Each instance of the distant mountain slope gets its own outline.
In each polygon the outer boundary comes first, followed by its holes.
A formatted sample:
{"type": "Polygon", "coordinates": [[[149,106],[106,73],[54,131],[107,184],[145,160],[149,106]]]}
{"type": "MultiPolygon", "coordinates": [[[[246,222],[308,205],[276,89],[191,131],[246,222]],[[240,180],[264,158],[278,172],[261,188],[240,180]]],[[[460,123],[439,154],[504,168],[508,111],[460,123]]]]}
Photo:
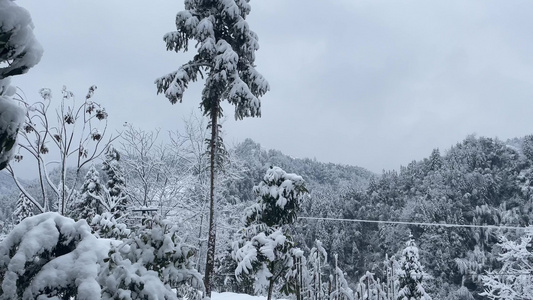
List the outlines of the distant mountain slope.
{"type": "Polygon", "coordinates": [[[253,201],[252,187],[261,181],[267,169],[271,166],[276,166],[280,167],[289,173],[295,173],[303,177],[311,191],[315,188],[323,186],[339,187],[344,186],[349,186],[354,189],[362,189],[366,187],[371,179],[375,174],[363,168],[345,165],[319,162],[308,158],[303,159],[290,157],[277,150],[263,150],[259,144],[250,139],[246,139],[231,150],[238,159],[244,163],[245,173],[247,175],[238,182],[238,189],[241,194],[239,198],[243,201],[253,201]]]}
{"type": "Polygon", "coordinates": [[[0,195],[5,195],[18,190],[11,176],[7,171],[3,170],[4,171],[0,171],[0,195]]]}
{"type": "MultiPolygon", "coordinates": [[[[371,180],[366,191],[348,190],[323,190],[321,195],[315,195],[304,213],[313,216],[335,218],[441,224],[500,225],[525,227],[533,224],[533,135],[504,142],[497,139],[470,136],[443,153],[436,148],[426,159],[415,161],[397,171],[389,171],[371,180]]],[[[368,270],[381,278],[385,269],[383,262],[386,256],[397,254],[410,234],[414,236],[420,250],[421,261],[431,276],[432,294],[435,298],[450,299],[462,284],[476,296],[483,288],[477,275],[498,267],[495,245],[502,234],[514,237],[520,232],[513,230],[499,230],[483,228],[467,228],[385,224],[329,221],[302,221],[299,236],[307,246],[315,239],[320,239],[328,251],[339,254],[340,265],[354,281],[368,270]]]]}

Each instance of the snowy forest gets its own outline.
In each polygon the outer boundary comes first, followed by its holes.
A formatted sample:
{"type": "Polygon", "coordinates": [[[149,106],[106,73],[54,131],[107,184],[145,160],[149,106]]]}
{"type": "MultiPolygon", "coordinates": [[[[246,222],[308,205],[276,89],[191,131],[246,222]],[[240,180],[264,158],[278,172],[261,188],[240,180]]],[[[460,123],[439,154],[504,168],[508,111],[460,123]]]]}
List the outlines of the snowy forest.
{"type": "Polygon", "coordinates": [[[37,95],[26,95],[10,83],[14,76],[31,76],[31,68],[38,64],[43,54],[29,12],[11,0],[0,1],[0,299],[211,299],[410,300],[533,299],[533,168],[533,134],[508,140],[472,135],[446,149],[435,148],[426,158],[378,175],[361,167],[291,157],[277,150],[267,150],[251,138],[233,144],[226,141],[224,101],[234,109],[235,120],[261,116],[261,98],[272,88],[255,63],[255,53],[259,48],[258,37],[246,20],[252,8],[248,0],[185,1],[185,10],[176,13],[176,30],[163,35],[167,51],[194,53],[178,69],[154,79],[154,93],[161,94],[172,104],[180,103],[189,85],[197,81],[203,83],[199,109],[180,121],[182,130],[166,131],[126,123],[117,131],[107,123],[113,118],[94,84],[83,91],[41,89],[37,95]],[[24,168],[35,170],[31,179],[21,177],[24,168]],[[245,294],[264,298],[242,298],[245,294]]]}

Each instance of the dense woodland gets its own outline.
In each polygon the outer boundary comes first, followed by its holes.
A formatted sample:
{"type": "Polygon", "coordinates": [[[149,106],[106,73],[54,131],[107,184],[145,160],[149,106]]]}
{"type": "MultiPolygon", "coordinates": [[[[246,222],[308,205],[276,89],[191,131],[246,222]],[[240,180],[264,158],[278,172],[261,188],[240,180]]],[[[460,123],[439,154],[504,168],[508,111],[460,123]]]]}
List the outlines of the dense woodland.
{"type": "MultiPolygon", "coordinates": [[[[320,162],[315,160],[292,158],[278,151],[261,149],[260,145],[249,139],[229,149],[231,164],[220,177],[224,185],[220,190],[225,200],[220,204],[220,222],[226,225],[219,227],[220,242],[217,249],[219,265],[216,290],[252,291],[234,280],[231,269],[227,269],[227,258],[232,256],[228,248],[242,222],[242,209],[255,203],[252,190],[270,166],[279,166],[302,176],[306,182],[309,193],[302,203],[301,217],[395,221],[423,223],[529,226],[533,212],[530,200],[533,156],[533,136],[503,142],[495,139],[471,136],[442,153],[437,148],[425,159],[413,162],[397,171],[387,171],[378,176],[361,168],[320,162]]],[[[419,249],[421,263],[429,276],[425,283],[427,292],[437,299],[465,299],[465,286],[473,298],[480,298],[479,293],[483,292],[482,274],[501,268],[502,262],[497,259],[501,249],[499,239],[502,234],[513,241],[525,233],[521,230],[509,229],[439,227],[419,225],[404,225],[300,219],[291,226],[290,234],[298,246],[308,254],[315,246],[315,240],[319,240],[329,255],[326,270],[333,268],[333,254],[338,255],[338,265],[345,273],[348,284],[355,290],[358,280],[370,271],[375,278],[386,282],[387,270],[386,258],[399,257],[411,233],[419,249]]],[[[159,208],[159,212],[178,223],[187,220],[188,225],[180,230],[186,241],[201,248],[206,246],[195,235],[201,236],[206,226],[201,224],[202,214],[188,214],[186,196],[176,203],[156,194],[147,206],[159,208]]],[[[13,214],[19,193],[3,172],[2,188],[11,190],[1,196],[2,205],[1,213],[4,223],[3,234],[8,232],[16,218],[13,214]]],[[[128,162],[136,160],[123,154],[120,162],[128,174],[128,162]]],[[[195,186],[184,186],[181,193],[196,193],[199,188],[197,181],[195,186]]],[[[152,190],[159,186],[156,177],[162,175],[153,173],[152,190]]],[[[101,170],[98,181],[105,182],[109,179],[101,170]]],[[[126,185],[140,179],[134,175],[126,180],[126,185]]],[[[152,160],[156,157],[155,152],[147,154],[152,160]]],[[[136,191],[132,194],[144,195],[146,191],[136,191]]]]}

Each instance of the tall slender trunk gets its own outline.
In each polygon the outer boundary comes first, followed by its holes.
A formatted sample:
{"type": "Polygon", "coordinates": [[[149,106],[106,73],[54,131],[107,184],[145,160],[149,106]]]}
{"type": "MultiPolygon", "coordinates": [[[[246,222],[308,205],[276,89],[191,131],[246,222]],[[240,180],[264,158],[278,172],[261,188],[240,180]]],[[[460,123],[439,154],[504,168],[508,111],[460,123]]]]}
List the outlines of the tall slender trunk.
{"type": "Polygon", "coordinates": [[[216,234],[216,226],[214,210],[215,210],[215,173],[216,147],[218,128],[217,120],[219,111],[218,101],[213,101],[211,113],[211,129],[210,152],[210,200],[209,223],[208,242],[207,249],[205,275],[204,279],[205,293],[205,297],[211,297],[211,281],[214,271],[215,248],[216,234]]]}

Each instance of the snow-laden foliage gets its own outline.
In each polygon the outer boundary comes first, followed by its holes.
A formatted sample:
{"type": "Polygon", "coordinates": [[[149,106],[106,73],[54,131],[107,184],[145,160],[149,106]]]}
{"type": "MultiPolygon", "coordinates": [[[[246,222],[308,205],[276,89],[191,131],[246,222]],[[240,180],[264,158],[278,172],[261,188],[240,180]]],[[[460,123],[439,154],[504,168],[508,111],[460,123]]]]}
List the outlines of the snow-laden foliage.
{"type": "Polygon", "coordinates": [[[63,217],[56,213],[45,213],[27,218],[15,227],[0,245],[0,299],[68,299],[72,297],[79,299],[99,299],[101,290],[100,285],[97,281],[97,276],[111,245],[108,240],[97,239],[91,232],[90,228],[84,220],[76,222],[71,219],[63,217]]]}
{"type": "Polygon", "coordinates": [[[33,216],[33,208],[31,203],[28,198],[23,195],[25,194],[20,193],[16,205],[15,209],[13,213],[16,219],[15,221],[16,225],[26,218],[29,217],[33,216]]]}
{"type": "Polygon", "coordinates": [[[19,107],[14,103],[12,98],[15,93],[15,87],[10,85],[10,76],[20,75],[25,73],[39,62],[44,51],[33,35],[33,26],[30,14],[23,8],[17,5],[14,1],[8,0],[0,0],[0,170],[4,169],[14,154],[17,134],[20,127],[24,120],[24,110],[19,107]]]}
{"type": "Polygon", "coordinates": [[[307,192],[303,178],[295,174],[289,174],[278,167],[271,167],[266,173],[259,185],[255,186],[253,190],[258,200],[256,204],[252,206],[245,212],[246,216],[246,225],[248,226],[258,222],[267,226],[275,228],[295,222],[297,218],[297,213],[301,206],[304,196],[307,192]]]}
{"type": "Polygon", "coordinates": [[[330,297],[330,299],[337,299],[354,300],[354,293],[350,287],[349,288],[348,282],[345,277],[345,275],[338,265],[338,256],[337,254],[334,255],[335,265],[333,275],[334,279],[333,279],[330,297]]]}
{"type": "Polygon", "coordinates": [[[325,270],[328,266],[327,262],[328,256],[327,252],[323,246],[322,242],[319,240],[315,240],[315,245],[311,249],[307,259],[308,265],[308,275],[305,281],[305,290],[308,294],[309,298],[314,299],[319,299],[324,298],[327,294],[327,288],[326,284],[327,280],[324,279],[325,270]]]}
{"type": "Polygon", "coordinates": [[[72,210],[68,212],[69,217],[78,220],[85,219],[89,224],[95,216],[102,213],[106,210],[104,189],[100,181],[99,174],[94,165],[92,165],[87,173],[78,198],[72,200],[71,206],[72,210]]]}
{"type": "Polygon", "coordinates": [[[204,69],[207,76],[205,86],[202,95],[202,110],[207,116],[217,112],[212,111],[212,102],[226,100],[235,105],[235,118],[240,119],[251,116],[260,116],[260,102],[258,98],[268,91],[269,85],[260,73],[256,71],[254,63],[255,59],[255,51],[259,49],[258,36],[251,30],[245,19],[250,12],[250,6],[246,0],[216,0],[214,1],[186,1],[185,10],[178,13],[176,19],[177,30],[166,34],[164,38],[168,50],[179,52],[188,50],[189,40],[195,40],[196,47],[198,52],[191,61],[183,65],[177,70],[156,80],[158,93],[163,93],[172,103],[181,102],[185,90],[191,81],[196,81],[200,72],[204,69]]]}
{"type": "Polygon", "coordinates": [[[119,219],[127,214],[128,204],[128,199],[125,190],[125,180],[122,168],[119,162],[121,157],[119,152],[111,145],[109,145],[105,154],[105,159],[102,165],[102,169],[107,175],[106,189],[108,197],[106,199],[110,212],[113,214],[114,218],[119,219]]]}
{"type": "Polygon", "coordinates": [[[232,257],[236,260],[237,264],[235,272],[237,279],[247,276],[254,279],[254,286],[257,293],[267,292],[270,300],[274,286],[278,281],[282,282],[281,290],[287,293],[294,291],[294,280],[285,276],[295,265],[294,256],[301,256],[302,251],[294,246],[292,239],[288,234],[287,227],[295,221],[304,196],[307,192],[304,180],[300,176],[293,174],[288,174],[279,167],[270,167],[260,184],[253,189],[257,199],[257,203],[248,208],[245,212],[245,227],[240,231],[238,240],[233,243],[232,257]]]}
{"type": "MultiPolygon", "coordinates": [[[[26,219],[16,226],[0,245],[0,299],[81,299],[85,300],[102,299],[148,299],[159,300],[166,299],[177,300],[182,296],[194,300],[202,289],[201,276],[194,268],[191,260],[196,250],[181,242],[179,237],[175,234],[176,227],[156,218],[146,221],[139,231],[121,241],[110,239],[99,238],[91,233],[91,229],[84,220],[75,221],[55,213],[44,213],[26,219]],[[171,289],[177,289],[178,294],[171,289]]],[[[116,225],[110,213],[95,221],[108,225],[115,236],[129,234],[127,230],[116,225]]]]}
{"type": "Polygon", "coordinates": [[[503,264],[501,269],[488,272],[482,279],[485,290],[481,295],[493,299],[503,299],[507,300],[522,299],[533,299],[533,282],[532,278],[533,270],[533,254],[531,250],[533,246],[533,227],[528,227],[525,234],[516,241],[510,240],[503,236],[499,244],[501,248],[501,252],[498,258],[503,264]]]}
{"type": "Polygon", "coordinates": [[[110,251],[108,263],[103,273],[105,277],[105,285],[103,289],[103,299],[174,299],[176,294],[172,291],[172,287],[185,294],[191,299],[197,296],[199,291],[203,290],[201,274],[196,271],[193,264],[193,258],[197,249],[183,243],[176,233],[178,227],[156,216],[152,218],[145,218],[141,227],[136,233],[119,245],[113,245],[110,251]]]}
{"type": "Polygon", "coordinates": [[[43,52],[42,48],[33,35],[33,25],[30,14],[26,10],[10,0],[0,0],[0,63],[10,62],[7,65],[0,68],[0,81],[7,77],[26,73],[29,69],[37,64],[40,60],[43,52]]]}
{"type": "Polygon", "coordinates": [[[424,271],[419,259],[419,251],[411,235],[409,239],[406,243],[406,246],[402,252],[399,263],[399,268],[396,272],[398,279],[398,300],[431,300],[431,297],[426,292],[424,288],[424,280],[428,275],[424,271]]]}
{"type": "Polygon", "coordinates": [[[118,222],[115,218],[111,212],[105,212],[100,215],[94,216],[92,220],[90,225],[94,233],[97,237],[104,238],[109,238],[119,240],[125,239],[130,235],[131,231],[125,224],[118,222]]]}

